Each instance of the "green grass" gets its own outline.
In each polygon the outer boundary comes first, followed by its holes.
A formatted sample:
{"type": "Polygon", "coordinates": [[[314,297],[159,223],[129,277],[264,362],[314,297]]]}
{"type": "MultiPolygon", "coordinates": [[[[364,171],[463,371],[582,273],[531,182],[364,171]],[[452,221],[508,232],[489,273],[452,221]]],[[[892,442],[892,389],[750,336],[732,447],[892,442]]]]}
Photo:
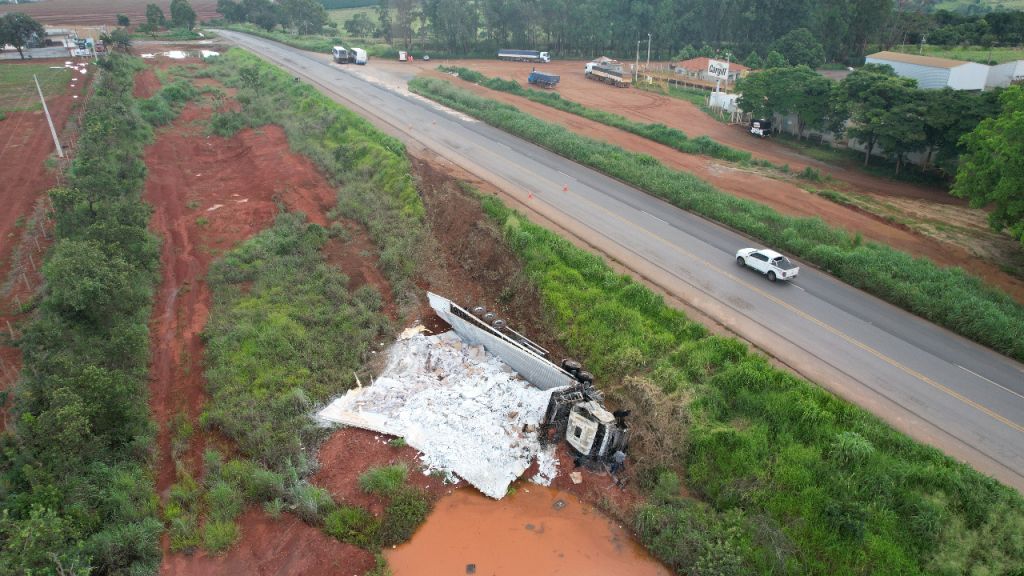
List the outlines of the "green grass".
{"type": "Polygon", "coordinates": [[[404,464],[397,464],[397,465],[375,468],[366,471],[359,478],[359,484],[361,489],[365,492],[385,496],[394,495],[405,483],[408,476],[408,467],[404,464]]]}
{"type": "MultiPolygon", "coordinates": [[[[648,401],[682,413],[678,424],[686,428],[672,448],[683,455],[670,466],[637,469],[634,474],[647,499],[632,522],[644,545],[678,574],[1012,574],[1024,561],[1024,501],[1018,493],[898,433],[868,413],[799,378],[777,369],[738,340],[713,335],[664,303],[662,298],[551,232],[529,222],[491,196],[481,199],[485,213],[503,232],[505,240],[521,260],[524,272],[540,291],[543,313],[570,353],[609,382],[638,373],[658,395],[648,401]],[[680,498],[679,477],[672,469],[686,471],[687,489],[705,502],[680,498]]],[[[655,431],[659,439],[673,437],[661,431],[655,431]]]]}
{"type": "MultiPolygon", "coordinates": [[[[990,49],[978,46],[960,47],[924,46],[923,51],[917,45],[900,45],[893,48],[894,51],[912,54],[977,62],[985,64],[994,61],[1000,64],[1016,60],[1024,59],[1024,47],[994,47],[990,49]]],[[[1024,2],[1020,2],[1020,9],[1024,9],[1024,2]]]]}
{"type": "MultiPolygon", "coordinates": [[[[6,113],[20,111],[41,110],[41,106],[33,75],[37,76],[44,95],[47,99],[67,93],[72,76],[71,71],[63,68],[59,70],[50,69],[50,64],[16,64],[7,61],[0,65],[0,112],[6,113]]],[[[95,66],[90,66],[87,74],[94,74],[96,70],[95,66]]]]}
{"type": "Polygon", "coordinates": [[[129,36],[134,40],[151,40],[174,41],[183,41],[207,39],[215,37],[213,34],[205,31],[200,34],[200,31],[193,29],[191,31],[185,28],[175,28],[152,33],[134,32],[129,36]]]}
{"type": "Polygon", "coordinates": [[[914,257],[880,244],[858,242],[856,237],[841,229],[831,227],[819,218],[800,218],[785,216],[766,206],[721,192],[692,174],[670,170],[650,156],[629,152],[610,144],[589,139],[523,113],[513,107],[473,95],[442,80],[418,78],[408,84],[411,90],[476,117],[573,160],[594,168],[640,188],[677,206],[739,230],[769,245],[796,255],[852,285],[1016,359],[1024,360],[1024,308],[1004,293],[957,268],[943,268],[926,259],[914,257]]]}

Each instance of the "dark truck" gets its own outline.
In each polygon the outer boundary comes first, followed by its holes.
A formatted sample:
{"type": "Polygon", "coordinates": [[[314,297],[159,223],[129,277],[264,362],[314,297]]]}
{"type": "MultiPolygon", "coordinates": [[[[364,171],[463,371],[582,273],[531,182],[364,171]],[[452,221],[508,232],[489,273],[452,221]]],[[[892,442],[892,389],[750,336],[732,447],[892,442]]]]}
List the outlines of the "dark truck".
{"type": "Polygon", "coordinates": [[[560,82],[560,76],[532,70],[528,78],[528,83],[540,86],[544,88],[553,88],[560,82]]]}

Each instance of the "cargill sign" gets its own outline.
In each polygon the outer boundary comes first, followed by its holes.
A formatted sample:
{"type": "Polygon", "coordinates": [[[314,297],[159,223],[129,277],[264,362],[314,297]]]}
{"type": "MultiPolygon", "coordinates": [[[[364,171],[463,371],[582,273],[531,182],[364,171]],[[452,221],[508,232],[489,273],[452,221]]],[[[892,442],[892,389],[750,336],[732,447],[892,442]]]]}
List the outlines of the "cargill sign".
{"type": "Polygon", "coordinates": [[[721,79],[727,79],[729,66],[728,62],[724,62],[712,60],[709,60],[707,72],[708,76],[721,79]]]}

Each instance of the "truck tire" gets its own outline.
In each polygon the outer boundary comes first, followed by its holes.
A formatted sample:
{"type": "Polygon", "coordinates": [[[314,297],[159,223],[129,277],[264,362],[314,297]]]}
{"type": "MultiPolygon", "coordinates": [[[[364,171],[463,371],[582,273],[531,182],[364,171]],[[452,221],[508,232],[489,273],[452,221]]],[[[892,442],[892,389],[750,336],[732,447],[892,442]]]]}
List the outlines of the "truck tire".
{"type": "Polygon", "coordinates": [[[767,276],[768,280],[772,282],[776,282],[776,274],[772,271],[768,271],[767,276]]]}
{"type": "Polygon", "coordinates": [[[737,257],[736,262],[737,260],[737,264],[742,268],[746,267],[745,261],[743,257],[737,257]]]}

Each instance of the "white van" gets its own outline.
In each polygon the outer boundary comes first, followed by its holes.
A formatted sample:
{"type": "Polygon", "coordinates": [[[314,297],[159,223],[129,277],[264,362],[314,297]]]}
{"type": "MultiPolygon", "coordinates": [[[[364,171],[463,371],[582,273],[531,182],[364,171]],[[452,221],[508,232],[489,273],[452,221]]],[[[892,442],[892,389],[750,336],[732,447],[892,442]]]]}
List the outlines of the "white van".
{"type": "Polygon", "coordinates": [[[399,51],[398,54],[398,60],[404,62],[408,60],[408,55],[406,51],[399,51]]]}
{"type": "Polygon", "coordinates": [[[334,62],[339,63],[347,63],[351,62],[352,54],[349,50],[342,46],[334,46],[332,50],[332,54],[334,62]]]}
{"type": "Polygon", "coordinates": [[[353,48],[352,50],[354,53],[354,63],[358,65],[366,65],[368,61],[368,56],[366,50],[359,48],[353,48]]]}

